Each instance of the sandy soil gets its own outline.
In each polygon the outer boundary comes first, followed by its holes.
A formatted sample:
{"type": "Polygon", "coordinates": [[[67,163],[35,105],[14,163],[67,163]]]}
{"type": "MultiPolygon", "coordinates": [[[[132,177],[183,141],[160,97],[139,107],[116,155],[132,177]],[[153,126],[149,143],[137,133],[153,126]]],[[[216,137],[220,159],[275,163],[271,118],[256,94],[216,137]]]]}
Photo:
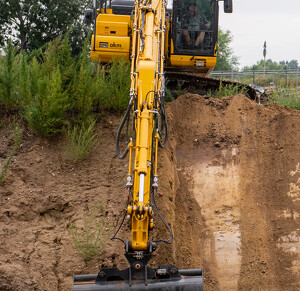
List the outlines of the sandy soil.
{"type": "MultiPolygon", "coordinates": [[[[300,223],[300,112],[274,105],[270,106],[258,105],[242,96],[227,97],[219,100],[188,94],[179,97],[167,107],[170,132],[169,147],[160,151],[159,182],[161,195],[157,199],[158,206],[175,233],[175,243],[171,246],[160,246],[151,261],[151,265],[175,264],[180,268],[204,268],[206,290],[296,290],[300,288],[300,223]]],[[[99,145],[87,160],[78,164],[62,161],[65,144],[63,138],[56,138],[50,141],[42,139],[26,128],[22,127],[22,145],[12,163],[5,183],[0,188],[0,290],[70,290],[72,285],[72,274],[97,273],[100,267],[127,267],[121,243],[108,241],[105,250],[91,261],[85,263],[75,250],[69,228],[71,223],[81,223],[85,212],[101,205],[105,209],[97,215],[106,221],[108,236],[121,221],[126,203],[126,193],[125,188],[128,160],[117,160],[115,153],[115,135],[121,116],[109,116],[98,124],[99,145]]],[[[8,125],[0,127],[0,165],[4,162],[11,148],[11,130],[8,125]]],[[[152,237],[169,237],[166,230],[155,214],[156,227],[152,237]]],[[[127,238],[129,232],[125,226],[120,235],[127,238]]],[[[1,121],[8,124],[8,117],[1,113],[1,121]]]]}

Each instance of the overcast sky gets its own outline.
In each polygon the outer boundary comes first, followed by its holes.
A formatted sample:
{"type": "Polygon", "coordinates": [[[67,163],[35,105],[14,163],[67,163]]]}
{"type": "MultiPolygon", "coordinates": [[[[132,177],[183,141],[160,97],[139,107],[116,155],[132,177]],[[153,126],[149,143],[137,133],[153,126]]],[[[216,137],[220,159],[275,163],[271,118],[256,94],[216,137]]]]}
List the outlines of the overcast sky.
{"type": "Polygon", "coordinates": [[[296,59],[300,64],[300,0],[233,0],[233,14],[225,14],[223,11],[223,3],[220,1],[220,11],[219,24],[221,28],[230,30],[234,38],[231,46],[234,50],[234,54],[239,57],[240,67],[255,64],[258,60],[263,59],[263,45],[265,40],[267,43],[267,59],[271,59],[274,61],[289,60],[296,59]]]}

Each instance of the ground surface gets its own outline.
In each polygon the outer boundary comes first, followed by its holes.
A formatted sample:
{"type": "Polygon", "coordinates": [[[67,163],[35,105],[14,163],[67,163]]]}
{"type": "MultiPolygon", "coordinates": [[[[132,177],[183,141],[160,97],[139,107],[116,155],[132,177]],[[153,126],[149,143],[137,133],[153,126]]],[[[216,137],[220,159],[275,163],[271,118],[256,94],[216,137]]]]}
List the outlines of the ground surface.
{"type": "MultiPolygon", "coordinates": [[[[161,195],[157,199],[158,206],[175,233],[175,242],[172,247],[160,245],[151,263],[153,265],[173,263],[182,268],[204,268],[206,290],[296,290],[300,288],[300,222],[300,112],[276,106],[264,106],[258,105],[242,96],[227,97],[219,100],[187,94],[180,97],[167,107],[170,132],[170,140],[167,148],[160,151],[159,182],[161,195]]],[[[22,127],[22,145],[14,159],[4,184],[0,188],[0,290],[71,290],[73,273],[97,273],[100,267],[126,267],[122,244],[118,242],[108,242],[104,251],[86,264],[75,250],[69,228],[71,224],[80,224],[85,213],[102,205],[104,209],[98,214],[106,221],[108,236],[122,219],[126,202],[125,188],[128,160],[117,160],[115,153],[115,135],[121,116],[109,116],[98,124],[99,145],[87,160],[78,164],[63,161],[65,143],[63,139],[44,140],[22,127]]],[[[2,165],[11,148],[11,129],[5,125],[0,128],[0,161],[2,165]]],[[[167,238],[168,234],[156,215],[154,238],[167,238]]],[[[129,231],[123,228],[119,236],[127,236],[129,231]]],[[[3,125],[8,123],[8,117],[2,114],[3,125]]]]}

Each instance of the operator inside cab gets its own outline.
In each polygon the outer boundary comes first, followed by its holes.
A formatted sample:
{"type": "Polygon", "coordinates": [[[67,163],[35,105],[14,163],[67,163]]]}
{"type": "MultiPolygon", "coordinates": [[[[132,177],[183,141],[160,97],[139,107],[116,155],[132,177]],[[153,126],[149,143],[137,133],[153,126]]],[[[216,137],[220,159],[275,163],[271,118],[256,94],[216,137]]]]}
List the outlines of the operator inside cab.
{"type": "Polygon", "coordinates": [[[203,42],[205,34],[205,30],[208,30],[210,25],[208,21],[203,13],[199,11],[197,4],[195,2],[191,2],[188,6],[188,13],[183,16],[182,24],[182,28],[183,40],[186,45],[199,47],[202,42],[203,42]]]}
{"type": "Polygon", "coordinates": [[[173,11],[176,21],[175,27],[173,27],[175,34],[173,34],[173,38],[175,46],[175,50],[179,54],[208,55],[213,55],[214,48],[216,40],[217,24],[216,4],[214,0],[187,0],[183,1],[175,0],[173,6],[173,11]]]}

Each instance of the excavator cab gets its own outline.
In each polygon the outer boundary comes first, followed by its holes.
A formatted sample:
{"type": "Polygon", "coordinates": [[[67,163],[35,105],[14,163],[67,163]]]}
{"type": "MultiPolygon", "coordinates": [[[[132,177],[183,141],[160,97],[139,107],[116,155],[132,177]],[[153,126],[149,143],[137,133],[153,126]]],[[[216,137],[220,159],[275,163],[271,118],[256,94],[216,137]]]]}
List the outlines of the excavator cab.
{"type": "Polygon", "coordinates": [[[172,33],[170,57],[168,67],[175,67],[187,71],[193,70],[199,72],[203,72],[205,76],[213,69],[216,63],[218,28],[218,1],[212,0],[187,0],[183,1],[179,0],[174,0],[172,12],[172,33]]]}

